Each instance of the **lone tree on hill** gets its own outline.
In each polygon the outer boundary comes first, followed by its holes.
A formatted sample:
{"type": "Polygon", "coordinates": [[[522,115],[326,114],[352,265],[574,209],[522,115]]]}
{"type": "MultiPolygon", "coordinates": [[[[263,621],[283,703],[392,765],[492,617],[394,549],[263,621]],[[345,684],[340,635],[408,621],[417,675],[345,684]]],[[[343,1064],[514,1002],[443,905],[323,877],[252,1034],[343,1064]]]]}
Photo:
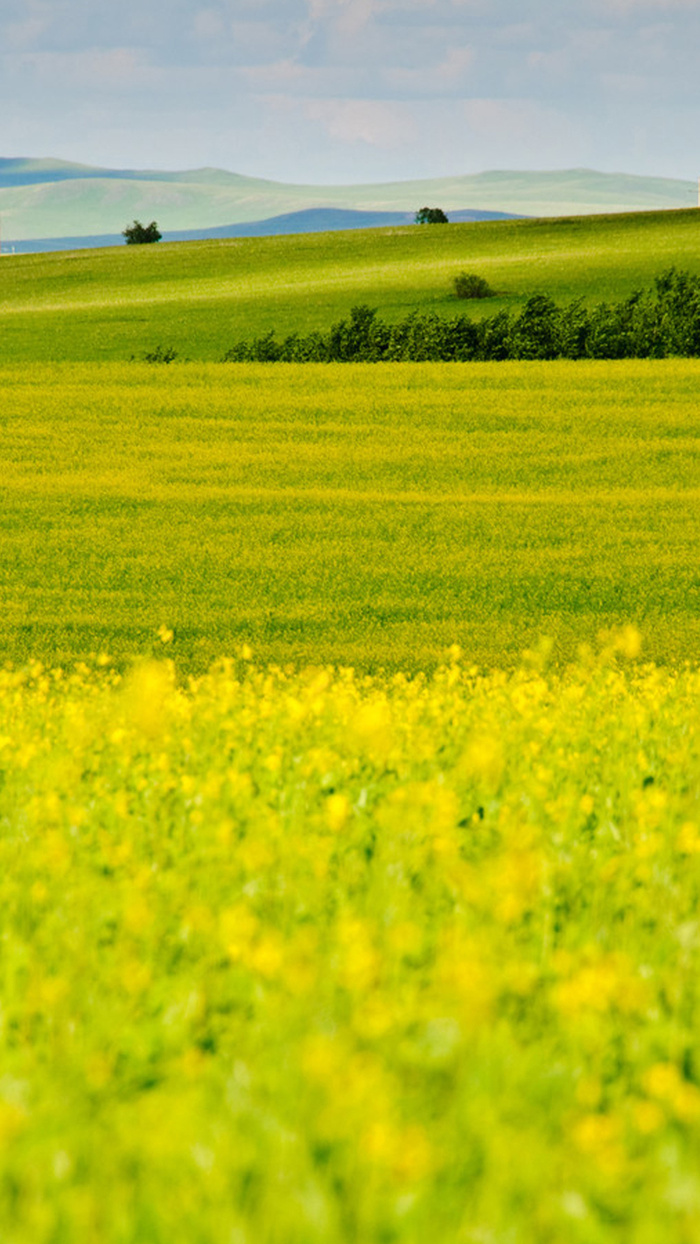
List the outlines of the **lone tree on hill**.
{"type": "Polygon", "coordinates": [[[136,220],[122,232],[127,244],[138,244],[158,242],[162,236],[156,221],[152,221],[149,225],[144,226],[140,221],[136,220]]]}
{"type": "Polygon", "coordinates": [[[441,208],[422,207],[415,215],[415,223],[420,224],[449,223],[448,218],[441,208]]]}
{"type": "Polygon", "coordinates": [[[461,272],[454,279],[453,283],[456,297],[466,299],[480,299],[493,297],[495,293],[485,278],[477,274],[461,272]]]}

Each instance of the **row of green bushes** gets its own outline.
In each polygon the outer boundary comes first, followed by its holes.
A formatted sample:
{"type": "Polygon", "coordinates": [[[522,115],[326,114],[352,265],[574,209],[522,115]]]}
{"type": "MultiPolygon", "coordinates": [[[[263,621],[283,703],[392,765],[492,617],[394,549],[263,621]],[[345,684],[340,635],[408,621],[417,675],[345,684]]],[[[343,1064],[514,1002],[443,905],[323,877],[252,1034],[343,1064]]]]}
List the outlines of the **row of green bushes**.
{"type": "Polygon", "coordinates": [[[247,342],[239,342],[226,353],[224,361],[302,362],[385,361],[481,361],[515,359],[593,358],[606,359],[681,356],[700,356],[700,277],[670,268],[656,279],[653,289],[614,303],[601,303],[589,309],[580,299],[560,308],[546,293],[531,296],[517,315],[504,310],[478,321],[463,315],[448,320],[432,313],[416,312],[391,326],[379,318],[375,310],[366,306],[354,306],[348,319],[339,320],[326,333],[295,334],[279,340],[274,331],[247,342]]]}

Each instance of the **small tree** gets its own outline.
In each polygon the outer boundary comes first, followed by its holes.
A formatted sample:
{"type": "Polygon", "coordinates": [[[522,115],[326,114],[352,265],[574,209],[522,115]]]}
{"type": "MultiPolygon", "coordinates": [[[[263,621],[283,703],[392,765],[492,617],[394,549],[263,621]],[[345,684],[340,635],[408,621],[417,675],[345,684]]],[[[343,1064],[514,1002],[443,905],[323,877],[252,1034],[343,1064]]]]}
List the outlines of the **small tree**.
{"type": "Polygon", "coordinates": [[[495,292],[491,287],[486,279],[478,274],[462,272],[454,278],[454,288],[456,296],[463,299],[479,299],[493,297],[495,292]]]}
{"type": "Polygon", "coordinates": [[[136,220],[122,232],[127,244],[140,244],[158,242],[162,236],[156,221],[152,221],[149,225],[144,226],[140,221],[136,220]]]}
{"type": "Polygon", "coordinates": [[[422,207],[415,215],[415,223],[422,224],[449,223],[447,216],[441,208],[422,207]]]}

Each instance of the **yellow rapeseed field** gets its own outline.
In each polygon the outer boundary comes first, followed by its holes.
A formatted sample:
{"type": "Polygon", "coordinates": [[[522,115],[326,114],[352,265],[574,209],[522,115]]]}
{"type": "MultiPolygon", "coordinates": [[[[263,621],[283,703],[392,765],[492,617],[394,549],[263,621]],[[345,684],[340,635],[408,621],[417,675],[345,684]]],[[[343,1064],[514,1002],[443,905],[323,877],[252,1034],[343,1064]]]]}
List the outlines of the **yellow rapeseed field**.
{"type": "Polygon", "coordinates": [[[644,629],[647,656],[660,663],[692,660],[700,647],[700,405],[699,359],[602,363],[314,365],[43,365],[1,368],[0,660],[66,665],[104,649],[123,661],[148,652],[160,624],[174,629],[172,656],[179,670],[201,672],[244,642],[252,642],[261,663],[342,664],[365,670],[432,670],[453,641],[483,667],[514,667],[539,632],[552,637],[558,662],[571,660],[579,642],[595,642],[599,630],[632,622],[644,629]]]}
{"type": "Polygon", "coordinates": [[[6,668],[0,674],[0,1232],[4,1244],[453,1244],[604,1244],[696,1241],[700,1207],[700,919],[700,672],[645,664],[641,635],[630,625],[610,634],[601,652],[584,647],[566,671],[549,672],[543,643],[513,673],[482,673],[454,647],[434,674],[376,676],[321,665],[299,672],[258,663],[247,645],[200,677],[182,681],[168,657],[175,640],[166,619],[153,642],[160,655],[121,674],[104,653],[91,666],[6,668]]]}
{"type": "Polygon", "coordinates": [[[0,1239],[3,1244],[555,1244],[696,1244],[700,1217],[700,737],[699,726],[700,362],[282,367],[205,365],[85,364],[1,367],[0,656],[0,1239]]]}

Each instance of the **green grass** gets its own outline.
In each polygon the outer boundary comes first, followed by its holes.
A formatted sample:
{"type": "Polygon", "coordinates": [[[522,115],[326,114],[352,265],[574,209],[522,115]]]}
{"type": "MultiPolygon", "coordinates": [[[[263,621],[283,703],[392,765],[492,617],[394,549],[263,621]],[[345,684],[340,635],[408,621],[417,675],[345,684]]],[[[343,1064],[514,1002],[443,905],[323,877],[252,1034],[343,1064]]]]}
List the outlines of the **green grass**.
{"type": "Polygon", "coordinates": [[[15,662],[37,657],[57,663],[102,650],[120,658],[152,649],[159,625],[175,628],[172,655],[183,669],[200,668],[249,641],[261,661],[337,662],[365,668],[429,669],[455,641],[481,665],[512,665],[540,633],[551,637],[561,660],[606,627],[632,621],[642,627],[648,656],[663,662],[695,657],[700,639],[700,418],[697,399],[700,362],[671,361],[658,363],[331,366],[115,365],[7,367],[2,371],[0,559],[0,652],[15,662]]]}
{"type": "Polygon", "coordinates": [[[376,307],[391,321],[418,307],[451,316],[466,308],[452,293],[453,276],[465,269],[483,274],[500,296],[469,309],[472,314],[488,314],[502,307],[517,308],[532,292],[544,290],[563,302],[580,294],[591,302],[620,297],[650,283],[658,272],[671,265],[699,271],[700,213],[691,210],[601,217],[400,228],[272,238],[201,242],[8,257],[0,262],[0,361],[125,360],[161,345],[176,348],[182,356],[201,361],[219,360],[235,339],[257,335],[273,327],[283,333],[325,328],[359,301],[376,307]]]}

